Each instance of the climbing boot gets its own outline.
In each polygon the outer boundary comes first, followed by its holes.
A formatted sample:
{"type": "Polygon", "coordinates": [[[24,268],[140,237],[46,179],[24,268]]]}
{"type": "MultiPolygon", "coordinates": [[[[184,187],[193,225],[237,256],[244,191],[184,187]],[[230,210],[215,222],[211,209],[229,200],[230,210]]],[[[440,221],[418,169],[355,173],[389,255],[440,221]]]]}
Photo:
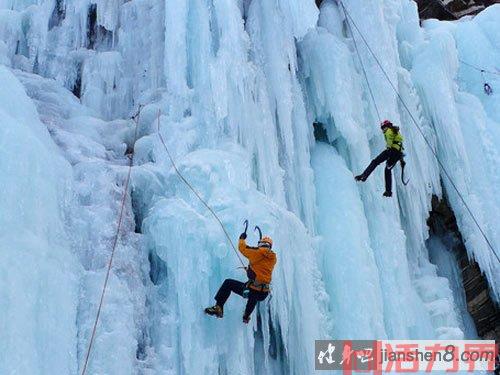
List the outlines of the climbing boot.
{"type": "Polygon", "coordinates": [[[249,317],[251,316],[243,316],[243,319],[242,320],[244,324],[248,324],[251,318],[249,317]]]}
{"type": "Polygon", "coordinates": [[[366,178],[364,174],[360,174],[362,175],[355,176],[355,180],[358,181],[365,182],[366,180],[366,178]]]}
{"type": "Polygon", "coordinates": [[[222,318],[223,316],[223,309],[222,307],[218,305],[214,305],[214,306],[206,308],[205,311],[206,314],[210,315],[215,316],[218,318],[222,318]]]}
{"type": "Polygon", "coordinates": [[[392,197],[392,192],[387,192],[387,191],[383,193],[383,196],[386,197],[392,197]]]}

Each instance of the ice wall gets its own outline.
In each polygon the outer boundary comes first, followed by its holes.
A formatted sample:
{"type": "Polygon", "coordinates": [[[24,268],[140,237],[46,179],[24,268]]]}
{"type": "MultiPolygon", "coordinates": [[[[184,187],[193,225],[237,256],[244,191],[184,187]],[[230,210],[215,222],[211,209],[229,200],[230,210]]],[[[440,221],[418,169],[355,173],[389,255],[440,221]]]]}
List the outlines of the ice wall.
{"type": "MultiPolygon", "coordinates": [[[[30,109],[38,111],[39,121],[34,123],[42,130],[48,129],[52,138],[47,136],[45,141],[52,145],[51,152],[58,156],[67,171],[68,198],[63,201],[64,222],[60,226],[61,236],[67,236],[65,245],[69,255],[61,258],[59,267],[67,271],[73,283],[68,285],[75,294],[73,300],[65,299],[74,311],[73,317],[65,312],[50,313],[51,320],[61,315],[71,320],[72,330],[58,328],[53,330],[61,340],[72,340],[70,368],[67,373],[76,373],[83,362],[96,312],[114,237],[116,232],[117,219],[123,194],[123,183],[127,170],[128,159],[124,155],[132,140],[134,122],[119,120],[106,122],[93,116],[94,112],[85,107],[68,91],[52,80],[28,73],[16,71],[16,78],[23,85],[33,101],[30,109]]],[[[88,371],[94,373],[134,373],[137,369],[137,360],[146,345],[142,333],[145,316],[145,287],[143,280],[148,271],[144,269],[147,262],[147,255],[139,251],[139,235],[135,233],[131,199],[127,193],[122,234],[119,238],[105,301],[106,308],[102,312],[98,329],[101,334],[96,338],[88,371]]],[[[52,352],[43,355],[44,367],[40,370],[34,369],[33,373],[51,373],[59,368],[57,355],[53,364],[45,359],[53,357],[52,352]]],[[[45,164],[50,171],[57,171],[62,166],[45,164]]],[[[62,287],[69,283],[54,278],[62,287]]],[[[54,269],[45,276],[53,279],[54,269]]],[[[38,340],[46,340],[44,336],[36,334],[38,340]]],[[[60,352],[61,348],[57,343],[54,348],[60,352]]],[[[43,319],[37,325],[45,325],[43,319]]]]}
{"type": "MultiPolygon", "coordinates": [[[[380,293],[383,302],[385,331],[389,337],[428,337],[434,334],[432,326],[440,336],[443,330],[449,334],[461,336],[460,331],[455,329],[454,319],[433,325],[429,316],[422,312],[427,309],[431,314],[430,300],[423,303],[417,293],[422,294],[410,277],[418,280],[422,253],[425,249],[426,220],[428,209],[428,200],[432,191],[439,191],[439,184],[436,171],[428,167],[434,163],[414,128],[402,122],[409,147],[423,146],[417,157],[410,159],[411,180],[420,179],[428,181],[425,185],[410,184],[406,189],[397,188],[399,205],[394,205],[394,200],[385,201],[379,199],[382,189],[382,171],[360,188],[360,194],[363,204],[365,219],[358,225],[367,226],[369,233],[366,246],[373,254],[377,265],[380,293]],[[402,248],[408,248],[408,253],[402,252],[402,248]]],[[[360,173],[370,159],[383,149],[382,142],[378,128],[373,122],[377,115],[368,93],[361,71],[360,61],[355,52],[352,35],[330,25],[338,24],[341,13],[334,2],[325,2],[322,7],[321,25],[327,25],[328,29],[320,28],[311,31],[300,44],[303,80],[307,95],[309,109],[314,119],[323,123],[327,131],[329,142],[339,154],[345,167],[360,173]],[[345,96],[347,91],[353,96],[345,96]]],[[[380,38],[393,38],[385,43],[385,53],[392,56],[395,61],[386,61],[393,67],[388,70],[400,73],[402,93],[412,108],[418,109],[418,100],[407,74],[399,67],[397,50],[386,47],[396,43],[397,39],[382,19],[375,18],[372,22],[379,22],[375,27],[381,34],[380,38]]],[[[384,102],[376,80],[369,80],[376,94],[377,105],[389,116],[395,102],[394,92],[389,100],[384,102]]],[[[375,69],[374,62],[366,50],[359,47],[362,39],[355,34],[363,63],[367,69],[375,69]]],[[[344,199],[343,194],[334,193],[338,182],[329,194],[317,194],[318,197],[336,197],[337,202],[344,199]]],[[[339,236],[326,227],[318,234],[330,236],[339,236]]],[[[333,222],[336,218],[328,219],[328,210],[322,214],[321,223],[329,219],[333,222]]],[[[417,109],[416,116],[425,128],[425,123],[417,109]]],[[[347,234],[356,238],[363,238],[350,231],[350,225],[347,234]]],[[[315,172],[322,175],[327,167],[323,167],[315,172]]],[[[399,116],[399,112],[393,112],[392,117],[399,116]]],[[[321,177],[316,178],[317,187],[325,184],[317,184],[321,177]]],[[[373,7],[371,3],[365,3],[366,7],[373,7]]],[[[361,219],[357,218],[352,222],[357,223],[361,219]]],[[[354,266],[348,273],[356,271],[354,266]]],[[[343,234],[346,229],[338,228],[343,234]]],[[[325,207],[326,202],[317,206],[325,207]]],[[[387,90],[387,82],[382,89],[387,90]]],[[[338,180],[332,176],[331,181],[338,180]]]]}
{"type": "MultiPolygon", "coordinates": [[[[213,295],[225,277],[243,279],[242,270],[236,269],[240,264],[227,244],[217,224],[201,205],[191,203],[193,198],[173,173],[165,182],[175,193],[176,198],[161,198],[153,206],[143,224],[144,235],[149,239],[147,245],[165,268],[158,270],[157,289],[151,302],[163,311],[151,314],[151,343],[158,357],[155,367],[163,371],[174,369],[180,373],[256,372],[268,373],[281,368],[294,373],[307,373],[311,371],[312,349],[302,337],[326,336],[320,330],[320,324],[327,328],[326,318],[322,315],[314,291],[322,292],[311,239],[304,226],[295,216],[271,202],[256,190],[248,172],[250,160],[242,150],[230,148],[226,150],[198,150],[187,156],[179,165],[180,169],[191,181],[195,181],[210,204],[217,209],[235,239],[242,221],[233,221],[233,217],[248,217],[252,222],[260,224],[266,233],[271,233],[281,247],[276,249],[280,258],[280,265],[274,276],[275,283],[272,300],[260,303],[259,311],[252,318],[256,323],[243,330],[241,321],[245,300],[233,298],[226,304],[224,321],[207,319],[201,308],[213,304],[213,295]],[[289,353],[303,353],[296,358],[289,357],[289,353]],[[276,347],[274,355],[268,352],[271,346],[276,347]],[[254,340],[255,335],[261,335],[260,340],[254,340]],[[164,297],[175,296],[173,301],[164,297]],[[248,352],[254,352],[256,356],[249,356],[248,352]]],[[[252,235],[250,241],[257,241],[252,235]]]]}
{"type": "MultiPolygon", "coordinates": [[[[478,98],[468,96],[460,91],[454,82],[457,78],[456,71],[448,70],[450,66],[457,66],[456,47],[448,24],[435,23],[436,30],[425,33],[419,28],[413,2],[405,2],[380,12],[374,2],[358,2],[351,4],[344,2],[354,20],[362,18],[361,11],[376,15],[365,22],[356,23],[399,92],[423,133],[463,195],[491,241],[497,241],[497,235],[483,215],[495,205],[481,208],[473,196],[477,194],[495,194],[496,184],[485,181],[497,175],[484,171],[474,177],[474,172],[462,174],[464,164],[478,153],[467,145],[476,142],[487,142],[481,152],[489,161],[482,166],[497,165],[497,147],[490,144],[491,135],[485,130],[496,123],[488,118],[488,110],[475,104],[478,98]],[[438,69],[445,71],[442,81],[436,86],[437,74],[430,72],[438,69]],[[441,56],[455,61],[443,65],[436,63],[441,56]],[[437,35],[450,43],[445,46],[437,41],[437,35]],[[486,136],[477,138],[477,131],[471,129],[479,129],[486,136]],[[444,113],[439,123],[435,113],[444,113]],[[481,125],[471,125],[471,121],[481,121],[481,125]],[[454,162],[451,155],[460,154],[454,162]],[[454,120],[458,129],[451,129],[454,120]],[[419,68],[426,69],[425,73],[418,71],[419,68]]],[[[363,124],[368,124],[368,138],[374,155],[381,146],[372,147],[381,141],[370,118],[376,116],[360,66],[362,62],[368,74],[370,84],[375,94],[375,101],[382,115],[395,118],[391,111],[394,99],[384,97],[388,82],[377,82],[377,72],[373,78],[372,69],[380,71],[376,63],[352,25],[339,27],[343,12],[334,2],[323,2],[319,25],[325,27],[310,31],[301,43],[300,56],[303,64],[304,84],[313,118],[324,124],[330,141],[351,168],[360,170],[358,158],[366,148],[358,144],[363,138],[356,134],[355,117],[365,113],[363,124]],[[347,66],[350,58],[360,77],[347,83],[344,77],[353,77],[347,66]],[[360,86],[365,96],[365,105],[356,100],[360,86]],[[346,90],[355,94],[347,99],[341,97],[346,90]],[[360,52],[358,57],[355,46],[356,41],[360,52]],[[328,59],[320,58],[329,53],[328,59]]],[[[437,334],[460,335],[453,307],[438,311],[435,307],[450,299],[442,295],[443,287],[432,291],[425,240],[427,236],[426,220],[430,194],[441,195],[440,179],[442,180],[447,193],[453,196],[455,192],[403,106],[398,102],[398,110],[406,143],[412,183],[404,189],[398,188],[400,223],[391,222],[391,217],[386,218],[388,211],[382,212],[373,207],[366,211],[369,227],[371,217],[391,228],[401,227],[405,232],[408,260],[414,285],[431,317],[437,334]]],[[[496,293],[499,264],[479,232],[463,204],[455,194],[454,209],[460,212],[464,221],[463,232],[468,232],[469,250],[480,263],[491,280],[492,292],[496,293]]],[[[397,258],[399,252],[390,253],[386,244],[383,252],[375,257],[379,262],[387,256],[397,258]]],[[[381,280],[397,273],[389,271],[390,264],[381,265],[384,270],[381,280]]],[[[372,238],[379,237],[385,230],[373,226],[372,238]]],[[[477,38],[484,43],[484,48],[491,47],[488,36],[477,38]]],[[[475,34],[459,34],[464,38],[476,38],[475,34]]],[[[411,288],[403,294],[411,297],[411,288]]],[[[406,262],[398,260],[398,268],[406,262]]],[[[497,214],[492,213],[485,216],[492,218],[497,214]]],[[[384,307],[395,305],[387,302],[384,307]]],[[[497,17],[491,9],[491,17],[497,17]]],[[[415,308],[419,303],[410,303],[415,308]]],[[[407,324],[414,325],[410,318],[407,324]]]]}
{"type": "Polygon", "coordinates": [[[0,92],[0,184],[2,188],[0,224],[2,229],[0,235],[0,297],[2,302],[0,309],[0,327],[3,337],[0,341],[0,372],[5,374],[24,373],[75,373],[77,369],[77,328],[78,282],[79,268],[64,226],[65,210],[70,198],[71,167],[62,157],[47,130],[40,120],[35,107],[21,84],[7,67],[1,65],[0,70],[0,80],[2,87],[0,92]]]}
{"type": "MultiPolygon", "coordinates": [[[[495,62],[495,57],[489,60],[478,61],[478,50],[492,51],[491,55],[499,52],[492,43],[498,36],[499,30],[491,20],[498,19],[499,6],[486,10],[478,17],[469,22],[435,28],[431,21],[428,26],[429,32],[429,40],[415,51],[415,58],[412,73],[413,79],[420,92],[426,113],[434,125],[437,141],[436,148],[445,167],[497,253],[500,239],[496,230],[492,224],[498,220],[498,151],[498,145],[491,141],[498,135],[498,115],[491,103],[498,103],[498,93],[488,96],[482,90],[481,74],[477,70],[473,72],[463,62],[472,61],[486,68],[495,62]],[[435,62],[432,66],[426,62],[432,57],[435,62]],[[477,26],[479,23],[489,25],[490,27],[477,26]],[[474,44],[474,48],[466,48],[474,44]]],[[[469,254],[475,258],[488,278],[495,298],[499,298],[498,286],[500,270],[500,264],[487,244],[446,177],[443,182],[459,223],[460,230],[464,237],[469,254]]],[[[496,85],[498,78],[493,76],[487,78],[491,84],[496,85]]]]}
{"type": "MultiPolygon", "coordinates": [[[[50,151],[29,150],[48,158],[44,164],[55,165],[37,189],[42,159],[23,163],[35,168],[35,177],[23,186],[35,205],[43,199],[41,226],[22,216],[14,227],[42,231],[39,235],[64,254],[64,271],[48,287],[52,294],[59,284],[69,285],[60,298],[66,311],[44,312],[38,324],[24,329],[34,340],[22,343],[32,358],[46,358],[38,328],[58,317],[52,332],[65,332],[62,353],[40,373],[76,373],[82,364],[116,225],[130,150],[135,148],[131,187],[126,196],[125,219],[89,369],[93,373],[312,373],[315,338],[460,338],[474,334],[464,321],[461,301],[451,259],[432,265],[428,257],[443,248],[428,241],[427,219],[432,195],[447,194],[470,254],[477,259],[498,295],[498,266],[429,149],[358,34],[352,34],[336,1],[324,0],[319,11],[313,1],[258,0],[102,1],[62,0],[57,2],[0,2],[0,60],[4,83],[17,87],[14,97],[23,97],[23,110],[12,114],[11,97],[4,93],[4,133],[25,140],[18,123],[28,123],[33,134],[43,133],[38,146],[50,151]],[[235,242],[246,217],[274,238],[278,257],[271,298],[259,305],[248,327],[240,323],[244,300],[230,298],[223,320],[213,320],[202,313],[226,276],[244,280],[239,262],[213,217],[177,177],[157,134],[158,124],[179,169],[218,214],[235,242]],[[375,105],[383,116],[399,124],[406,139],[408,187],[401,186],[397,166],[393,199],[382,199],[383,167],[376,171],[366,184],[358,185],[352,180],[383,147],[375,105]],[[327,132],[327,142],[314,142],[312,122],[322,122],[327,132]],[[141,106],[137,142],[133,146],[134,122],[128,119],[141,106]],[[376,99],[373,104],[360,64],[364,64],[376,99]],[[71,194],[53,195],[62,182],[71,183],[71,194]],[[23,94],[19,80],[34,103],[23,94]]],[[[498,6],[493,6],[474,19],[454,24],[429,21],[420,28],[415,4],[408,0],[345,0],[345,4],[423,131],[497,249],[500,240],[493,224],[497,221],[498,179],[498,93],[485,98],[477,73],[459,64],[459,58],[486,67],[498,57],[498,6]]],[[[18,205],[17,181],[6,203],[11,213],[18,205]]],[[[17,163],[17,147],[2,148],[6,160],[17,163]]],[[[5,366],[12,366],[16,359],[14,352],[7,352],[5,366]]],[[[36,314],[27,308],[18,307],[27,317],[36,314]]],[[[21,281],[29,280],[25,272],[14,276],[21,281]]],[[[34,361],[22,369],[33,373],[34,361]]],[[[8,269],[32,269],[18,264],[8,269]]]]}
{"type": "Polygon", "coordinates": [[[463,282],[461,272],[455,255],[449,251],[445,239],[434,236],[429,239],[429,254],[432,261],[437,267],[437,273],[447,279],[453,294],[453,299],[447,299],[455,301],[455,309],[458,309],[457,314],[460,320],[459,324],[466,337],[471,339],[477,336],[477,331],[474,325],[474,322],[471,316],[467,310],[467,305],[465,293],[463,287],[463,282]]]}

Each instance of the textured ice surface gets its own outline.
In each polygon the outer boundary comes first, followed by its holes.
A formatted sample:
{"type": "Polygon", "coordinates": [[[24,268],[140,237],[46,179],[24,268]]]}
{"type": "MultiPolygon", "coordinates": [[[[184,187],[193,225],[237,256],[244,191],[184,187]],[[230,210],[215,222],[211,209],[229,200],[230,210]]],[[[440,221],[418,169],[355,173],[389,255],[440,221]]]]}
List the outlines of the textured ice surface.
{"type": "Polygon", "coordinates": [[[57,146],[53,143],[45,126],[40,122],[35,106],[20,83],[8,68],[0,66],[0,152],[1,187],[0,202],[1,211],[0,220],[0,281],[1,315],[0,326],[3,338],[0,342],[0,372],[5,374],[22,373],[74,373],[77,369],[77,331],[78,279],[80,272],[75,254],[70,251],[68,236],[64,229],[64,210],[70,198],[71,167],[61,156],[57,146]],[[47,362],[49,356],[52,360],[47,362]]]}

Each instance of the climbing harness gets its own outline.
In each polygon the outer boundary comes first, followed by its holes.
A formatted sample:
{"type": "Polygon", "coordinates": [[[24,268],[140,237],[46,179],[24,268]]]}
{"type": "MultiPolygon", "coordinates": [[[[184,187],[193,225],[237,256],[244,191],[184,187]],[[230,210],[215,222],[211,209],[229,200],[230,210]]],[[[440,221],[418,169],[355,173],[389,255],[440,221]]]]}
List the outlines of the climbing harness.
{"type": "Polygon", "coordinates": [[[399,149],[398,149],[394,147],[393,148],[399,151],[402,151],[403,147],[403,145],[401,141],[395,141],[397,140],[393,141],[393,145],[395,145],[399,147],[399,149]]]}
{"type": "Polygon", "coordinates": [[[260,283],[255,280],[250,280],[248,283],[248,287],[253,286],[260,289],[260,291],[269,291],[271,287],[271,285],[267,283],[260,283]]]}
{"type": "Polygon", "coordinates": [[[135,122],[135,128],[132,146],[132,150],[129,156],[128,172],[124,183],[124,187],[121,202],[120,210],[118,218],[116,232],[113,241],[111,253],[108,264],[105,278],[95,319],[94,322],[91,335],[87,349],[82,370],[81,375],[85,375],[88,365],[92,348],[94,343],[98,324],[104,300],[105,293],[107,289],[109,279],[116,248],[118,243],[119,236],[122,225],[125,208],[126,199],[131,177],[132,167],[134,163],[135,149],[135,143],[137,139],[139,118],[142,107],[143,106],[139,105],[137,113],[130,118],[135,122]]]}
{"type": "Polygon", "coordinates": [[[246,299],[249,296],[251,288],[255,290],[260,289],[259,291],[264,292],[271,292],[271,284],[267,283],[260,283],[255,280],[254,280],[249,279],[245,285],[245,288],[242,294],[242,297],[246,299]]]}
{"type": "MultiPolygon", "coordinates": [[[[403,106],[408,113],[414,125],[437,160],[439,166],[455,191],[464,206],[493,254],[500,264],[500,258],[478,221],[453,180],[436,152],[432,146],[432,145],[423,132],[408,106],[385,70],[377,56],[369,44],[361,31],[346,8],[341,0],[339,0],[347,20],[349,20],[357,31],[381,71],[403,106]]],[[[494,74],[500,74],[500,73],[488,72],[494,74]]],[[[466,65],[473,65],[465,63],[466,65]]]]}
{"type": "Polygon", "coordinates": [[[202,203],[218,222],[224,233],[235,254],[238,258],[244,269],[246,269],[245,265],[234,244],[231,238],[224,225],[219,217],[215,212],[201,196],[196,190],[182,174],[177,167],[175,162],[165,142],[161,133],[160,124],[160,119],[161,111],[159,109],[157,119],[157,130],[159,138],[177,175],[182,182],[192,191],[201,203],[202,203]]]}
{"type": "Polygon", "coordinates": [[[244,289],[242,295],[243,298],[248,299],[250,293],[251,287],[254,287],[253,290],[257,290],[254,288],[258,288],[261,289],[257,291],[264,292],[268,292],[270,296],[272,293],[271,284],[261,283],[259,283],[253,280],[249,280],[246,284],[244,289]]]}

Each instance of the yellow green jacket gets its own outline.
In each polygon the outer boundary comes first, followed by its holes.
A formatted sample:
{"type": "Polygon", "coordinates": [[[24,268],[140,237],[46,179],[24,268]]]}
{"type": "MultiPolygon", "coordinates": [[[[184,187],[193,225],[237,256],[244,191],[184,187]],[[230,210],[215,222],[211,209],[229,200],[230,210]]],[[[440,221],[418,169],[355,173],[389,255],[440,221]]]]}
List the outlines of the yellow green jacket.
{"type": "Polygon", "coordinates": [[[403,138],[399,131],[394,130],[391,128],[389,128],[384,131],[384,135],[387,147],[387,148],[391,148],[395,149],[399,151],[402,151],[403,145],[403,138]]]}

